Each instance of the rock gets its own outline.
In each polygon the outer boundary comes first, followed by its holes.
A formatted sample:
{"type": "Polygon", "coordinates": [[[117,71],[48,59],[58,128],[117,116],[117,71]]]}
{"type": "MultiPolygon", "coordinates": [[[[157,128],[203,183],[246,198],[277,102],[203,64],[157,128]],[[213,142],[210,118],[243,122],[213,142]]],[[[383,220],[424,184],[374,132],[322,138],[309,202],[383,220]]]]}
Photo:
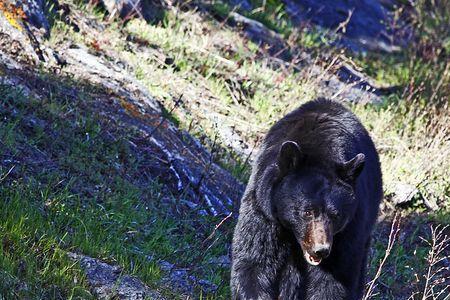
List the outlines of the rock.
{"type": "Polygon", "coordinates": [[[125,98],[130,99],[137,97],[145,103],[154,113],[161,114],[162,112],[160,103],[153,98],[149,94],[143,86],[117,66],[89,52],[86,47],[79,45],[70,45],[69,49],[62,49],[60,53],[63,56],[66,66],[65,70],[68,71],[78,77],[89,80],[93,83],[97,83],[119,94],[125,98]]]}
{"type": "Polygon", "coordinates": [[[45,13],[46,8],[54,8],[58,7],[58,2],[55,0],[18,0],[14,1],[10,0],[17,6],[21,6],[27,16],[27,20],[28,24],[37,29],[42,30],[45,36],[48,37],[50,33],[50,26],[49,22],[45,13]]]}
{"type": "Polygon", "coordinates": [[[164,260],[155,260],[155,256],[149,255],[148,254],[147,259],[151,261],[155,261],[159,265],[161,269],[165,274],[161,280],[161,284],[171,289],[175,289],[179,293],[186,295],[193,295],[196,287],[200,288],[203,292],[208,293],[214,293],[218,287],[214,284],[207,280],[199,279],[194,276],[189,274],[189,269],[183,268],[177,268],[175,265],[164,260]]]}
{"type": "Polygon", "coordinates": [[[420,198],[420,199],[425,207],[432,211],[435,211],[439,209],[439,207],[435,201],[430,200],[421,193],[415,185],[413,185],[401,182],[396,182],[393,187],[393,191],[391,195],[391,200],[394,205],[403,205],[408,204],[414,200],[414,198],[420,198]]]}
{"type": "Polygon", "coordinates": [[[338,69],[337,74],[329,73],[324,73],[323,69],[312,64],[307,70],[316,76],[322,76],[322,80],[317,82],[318,88],[318,92],[317,93],[319,97],[324,97],[352,103],[367,103],[378,104],[382,103],[382,99],[379,94],[376,88],[362,78],[349,80],[349,79],[343,81],[341,76],[339,74],[342,67],[338,69]]]}
{"type": "Polygon", "coordinates": [[[422,194],[422,199],[425,206],[432,211],[436,211],[440,208],[439,207],[436,202],[436,201],[429,200],[428,198],[423,195],[422,194]]]}
{"type": "MultiPolygon", "coordinates": [[[[0,61],[2,61],[4,65],[5,68],[10,69],[22,69],[23,67],[15,60],[7,54],[3,52],[0,51],[0,61]]],[[[1,75],[2,71],[0,68],[0,73],[1,75]]],[[[0,18],[0,23],[1,21],[1,16],[0,18]]],[[[1,37],[1,32],[0,34],[0,39],[1,37]]],[[[1,44],[0,46],[1,48],[1,44]]]]}
{"type": "MultiPolygon", "coordinates": [[[[207,213],[213,215],[227,215],[232,211],[236,211],[244,186],[229,173],[212,160],[212,155],[194,138],[187,133],[179,129],[163,115],[160,103],[148,93],[147,89],[125,71],[112,62],[91,53],[84,46],[70,45],[69,47],[58,49],[58,54],[64,59],[66,64],[62,70],[61,74],[98,87],[105,91],[103,95],[99,96],[99,103],[103,103],[100,109],[105,116],[121,126],[128,128],[134,128],[141,138],[135,142],[136,151],[148,161],[148,169],[142,170],[140,174],[148,174],[151,179],[164,178],[164,188],[175,197],[182,197],[186,201],[179,204],[189,203],[185,208],[194,210],[201,214],[207,213]]],[[[46,85],[37,77],[32,78],[33,74],[25,71],[21,72],[17,71],[13,77],[16,85],[23,86],[25,90],[36,91],[36,95],[42,92],[42,85],[46,85]]],[[[150,178],[146,177],[147,183],[150,178]]],[[[6,77],[7,82],[11,80],[6,77]]]]}
{"type": "Polygon", "coordinates": [[[49,37],[50,31],[50,25],[45,14],[45,10],[58,8],[58,2],[55,0],[42,1],[44,0],[30,0],[26,1],[18,0],[6,0],[0,4],[0,48],[5,54],[9,54],[20,59],[20,61],[35,65],[41,62],[47,62],[54,63],[55,59],[51,50],[47,49],[43,45],[43,40],[49,37]]]}
{"type": "Polygon", "coordinates": [[[235,12],[230,13],[231,18],[229,23],[232,25],[238,25],[243,27],[243,31],[246,37],[256,43],[263,47],[268,48],[269,54],[280,58],[284,60],[288,60],[291,59],[291,54],[283,38],[277,33],[269,29],[264,25],[260,22],[243,16],[235,12]]]}
{"type": "Polygon", "coordinates": [[[66,50],[66,55],[78,62],[83,64],[93,72],[103,75],[114,72],[114,70],[106,65],[100,62],[100,60],[95,56],[89,53],[86,48],[81,48],[75,47],[77,48],[71,48],[66,50]]]}
{"type": "Polygon", "coordinates": [[[110,265],[97,259],[74,253],[68,253],[68,256],[72,259],[79,262],[81,266],[85,271],[88,282],[94,295],[99,299],[134,299],[132,300],[149,299],[162,300],[164,299],[159,293],[152,290],[137,278],[133,276],[123,275],[122,271],[119,267],[110,265]]]}
{"type": "Polygon", "coordinates": [[[377,88],[370,78],[357,70],[354,67],[347,63],[343,62],[336,72],[335,74],[339,79],[339,80],[348,84],[353,84],[353,86],[362,90],[371,91],[377,92],[377,88]]]}
{"type": "MultiPolygon", "coordinates": [[[[0,50],[2,50],[2,56],[9,57],[8,61],[10,61],[8,64],[10,66],[17,64],[12,62],[11,61],[26,62],[26,63],[36,65],[40,59],[34,48],[26,31],[22,26],[22,20],[18,15],[16,20],[14,17],[5,17],[5,11],[0,11],[0,50]]],[[[13,10],[14,6],[8,8],[8,10],[13,10]]],[[[11,12],[7,11],[6,12],[7,13],[11,14],[11,12]]]]}
{"type": "MultiPolygon", "coordinates": [[[[32,31],[36,34],[40,35],[39,32],[48,37],[50,32],[50,25],[45,12],[58,7],[58,2],[55,0],[5,0],[0,8],[0,10],[9,11],[10,21],[14,22],[15,19],[18,22],[26,22],[28,29],[32,31]]],[[[23,24],[19,24],[21,28],[24,27],[23,24]]]]}
{"type": "Polygon", "coordinates": [[[180,293],[184,294],[193,295],[195,287],[199,287],[204,293],[214,293],[218,287],[214,284],[207,280],[202,279],[198,279],[194,276],[190,275],[188,269],[178,268],[171,264],[162,260],[160,263],[161,269],[167,272],[168,276],[163,276],[161,283],[166,286],[176,289],[180,293]]]}
{"type": "Polygon", "coordinates": [[[253,8],[253,6],[250,1],[246,0],[230,0],[228,1],[231,7],[237,7],[242,10],[247,11],[251,11],[253,8]]]}
{"type": "Polygon", "coordinates": [[[229,256],[230,255],[223,255],[218,257],[210,259],[209,262],[211,264],[220,265],[218,266],[229,268],[231,264],[231,260],[229,256]]]}
{"type": "MultiPolygon", "coordinates": [[[[336,0],[324,0],[320,1],[308,0],[283,0],[287,11],[294,23],[294,24],[311,23],[329,30],[338,30],[342,37],[339,43],[352,50],[357,51],[376,51],[395,52],[405,47],[412,34],[403,28],[402,34],[400,36],[400,30],[395,31],[390,28],[388,24],[392,24],[394,16],[392,10],[395,5],[398,4],[396,0],[366,0],[358,1],[336,0]],[[344,25],[348,20],[348,24],[344,25]]],[[[397,26],[401,25],[401,21],[397,21],[397,26]]]]}
{"type": "Polygon", "coordinates": [[[149,22],[154,22],[162,19],[164,15],[164,1],[150,0],[101,0],[110,15],[110,19],[111,19],[117,16],[122,19],[127,20],[131,18],[138,17],[143,19],[149,22]]]}
{"type": "Polygon", "coordinates": [[[401,205],[409,202],[413,200],[413,199],[419,192],[416,186],[409,184],[401,182],[397,182],[394,186],[393,192],[392,201],[395,205],[401,205]]]}

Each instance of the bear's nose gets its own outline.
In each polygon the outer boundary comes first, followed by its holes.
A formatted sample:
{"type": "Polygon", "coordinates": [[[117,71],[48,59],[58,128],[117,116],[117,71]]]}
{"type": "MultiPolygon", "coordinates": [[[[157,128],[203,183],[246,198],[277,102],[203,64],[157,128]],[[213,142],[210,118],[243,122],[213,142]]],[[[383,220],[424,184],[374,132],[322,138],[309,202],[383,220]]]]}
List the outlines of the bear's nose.
{"type": "Polygon", "coordinates": [[[330,253],[331,248],[329,244],[322,244],[316,246],[312,249],[313,251],[314,256],[321,258],[326,258],[330,253]]]}

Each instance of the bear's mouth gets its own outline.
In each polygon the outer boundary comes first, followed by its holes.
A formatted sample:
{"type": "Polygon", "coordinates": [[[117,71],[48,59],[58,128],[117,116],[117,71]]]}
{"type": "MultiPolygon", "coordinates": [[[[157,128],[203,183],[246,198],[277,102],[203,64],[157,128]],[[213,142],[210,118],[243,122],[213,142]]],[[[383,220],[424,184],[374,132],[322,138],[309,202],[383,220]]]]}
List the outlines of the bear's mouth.
{"type": "Polygon", "coordinates": [[[315,256],[311,255],[306,251],[303,252],[305,253],[303,253],[306,260],[310,265],[316,266],[320,264],[322,260],[321,258],[313,257],[315,256]]]}
{"type": "Polygon", "coordinates": [[[313,266],[316,266],[320,264],[322,260],[322,259],[323,258],[312,255],[311,255],[307,249],[309,249],[308,244],[307,246],[304,242],[300,242],[301,249],[303,253],[304,257],[307,262],[308,263],[313,266]]]}

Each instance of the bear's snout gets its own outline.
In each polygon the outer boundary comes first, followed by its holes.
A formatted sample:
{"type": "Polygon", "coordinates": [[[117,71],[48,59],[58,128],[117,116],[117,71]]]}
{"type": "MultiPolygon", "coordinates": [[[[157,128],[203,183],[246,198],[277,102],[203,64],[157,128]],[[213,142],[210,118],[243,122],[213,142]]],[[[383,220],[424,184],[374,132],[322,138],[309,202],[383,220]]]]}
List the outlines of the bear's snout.
{"type": "Polygon", "coordinates": [[[324,259],[328,257],[331,251],[332,244],[333,240],[332,227],[332,223],[325,218],[321,217],[310,221],[306,229],[304,240],[300,243],[304,252],[304,256],[307,262],[312,265],[318,265],[324,259]]]}
{"type": "Polygon", "coordinates": [[[322,217],[318,220],[314,220],[311,232],[309,233],[311,236],[310,240],[312,241],[311,250],[312,254],[320,258],[326,258],[329,254],[331,250],[332,239],[333,237],[332,232],[331,223],[322,217]]]}
{"type": "Polygon", "coordinates": [[[322,244],[314,245],[313,250],[312,248],[313,255],[317,257],[322,259],[328,257],[328,256],[330,253],[331,249],[331,245],[328,243],[324,244],[322,244]]]}

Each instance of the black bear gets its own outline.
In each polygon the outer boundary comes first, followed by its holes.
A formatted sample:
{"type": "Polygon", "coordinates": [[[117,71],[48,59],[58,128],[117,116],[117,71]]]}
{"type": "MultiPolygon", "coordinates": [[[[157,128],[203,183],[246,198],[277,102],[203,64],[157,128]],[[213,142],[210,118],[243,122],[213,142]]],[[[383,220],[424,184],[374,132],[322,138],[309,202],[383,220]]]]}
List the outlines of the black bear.
{"type": "Polygon", "coordinates": [[[380,202],[382,198],[382,178],[379,160],[374,144],[366,130],[354,114],[339,103],[322,98],[304,104],[278,121],[267,133],[253,166],[252,173],[241,203],[240,212],[233,239],[231,285],[233,299],[305,299],[312,300],[361,299],[364,290],[366,265],[371,232],[377,217],[380,202]]]}

